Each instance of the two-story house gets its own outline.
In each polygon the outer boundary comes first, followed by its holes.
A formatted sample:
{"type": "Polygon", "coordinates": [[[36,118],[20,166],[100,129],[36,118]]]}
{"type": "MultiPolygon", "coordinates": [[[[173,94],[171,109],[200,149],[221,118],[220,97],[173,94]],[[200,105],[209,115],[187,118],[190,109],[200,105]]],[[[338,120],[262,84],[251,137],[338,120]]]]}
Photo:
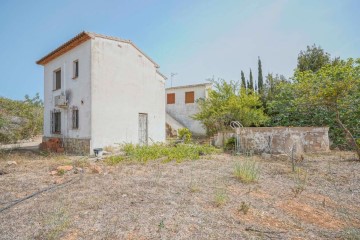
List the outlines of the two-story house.
{"type": "Polygon", "coordinates": [[[90,154],[94,148],[99,148],[110,145],[126,143],[143,144],[165,141],[165,83],[166,77],[158,71],[159,65],[143,52],[131,41],[88,32],[82,32],[36,62],[44,67],[44,134],[43,141],[53,138],[61,138],[66,152],[81,154],[90,154]]]}

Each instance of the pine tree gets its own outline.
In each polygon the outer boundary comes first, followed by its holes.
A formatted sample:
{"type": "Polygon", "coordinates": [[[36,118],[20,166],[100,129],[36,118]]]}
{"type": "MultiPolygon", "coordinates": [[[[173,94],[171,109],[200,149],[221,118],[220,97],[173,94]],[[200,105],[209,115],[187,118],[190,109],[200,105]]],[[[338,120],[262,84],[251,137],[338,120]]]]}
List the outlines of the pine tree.
{"type": "Polygon", "coordinates": [[[262,68],[262,64],[259,56],[258,58],[258,88],[259,92],[262,92],[263,88],[263,81],[262,68]]]}
{"type": "Polygon", "coordinates": [[[253,91],[254,89],[254,85],[252,71],[250,68],[250,75],[249,79],[250,77],[249,84],[248,88],[253,91]]]}
{"type": "Polygon", "coordinates": [[[247,85],[246,87],[246,82],[244,74],[244,73],[241,69],[241,88],[242,88],[246,89],[247,85]]]}

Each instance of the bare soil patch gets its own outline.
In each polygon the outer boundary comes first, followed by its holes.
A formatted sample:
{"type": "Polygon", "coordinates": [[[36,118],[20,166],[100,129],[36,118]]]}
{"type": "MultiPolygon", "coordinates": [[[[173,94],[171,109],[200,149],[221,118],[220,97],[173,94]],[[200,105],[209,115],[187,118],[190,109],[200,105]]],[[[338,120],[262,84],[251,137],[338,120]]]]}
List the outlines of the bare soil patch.
{"type": "Polygon", "coordinates": [[[354,157],[352,152],[334,152],[307,156],[299,167],[302,175],[307,176],[302,191],[295,197],[293,189],[299,188],[299,183],[291,169],[291,163],[285,160],[265,159],[258,156],[247,157],[222,154],[203,156],[200,160],[164,163],[160,161],[150,161],[145,164],[133,162],[124,162],[110,167],[103,162],[68,156],[43,156],[28,152],[6,154],[0,157],[0,172],[5,172],[0,177],[0,210],[15,200],[53,186],[58,186],[17,204],[9,209],[0,212],[0,239],[193,239],[350,239],[360,235],[360,162],[348,161],[354,157]],[[233,176],[234,166],[247,158],[257,162],[260,168],[260,179],[255,183],[243,184],[233,176]],[[63,167],[58,166],[74,166],[56,174],[48,174],[63,167]],[[16,161],[17,165],[8,166],[7,161],[16,161]]]}

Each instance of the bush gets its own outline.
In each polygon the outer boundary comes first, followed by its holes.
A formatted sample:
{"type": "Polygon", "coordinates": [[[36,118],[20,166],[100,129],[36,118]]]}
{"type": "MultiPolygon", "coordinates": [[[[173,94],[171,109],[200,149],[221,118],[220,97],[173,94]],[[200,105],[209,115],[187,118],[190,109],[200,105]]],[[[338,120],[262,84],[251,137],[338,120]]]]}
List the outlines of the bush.
{"type": "Polygon", "coordinates": [[[227,139],[224,145],[224,150],[230,151],[235,149],[236,139],[235,137],[230,137],[232,138],[227,139]]]}
{"type": "Polygon", "coordinates": [[[104,162],[109,165],[115,165],[125,160],[125,157],[120,155],[116,156],[111,156],[107,158],[106,158],[104,162]]]}
{"type": "Polygon", "coordinates": [[[238,163],[235,165],[234,176],[241,181],[241,182],[246,183],[256,182],[259,178],[260,173],[259,168],[256,163],[255,161],[245,160],[244,162],[240,163],[238,163]]]}
{"type": "Polygon", "coordinates": [[[28,139],[34,136],[42,133],[43,125],[43,103],[38,94],[33,98],[28,97],[30,96],[25,96],[25,100],[22,101],[12,100],[6,98],[0,97],[0,144],[5,143],[15,143],[19,140],[28,139]]]}
{"type": "Polygon", "coordinates": [[[189,129],[185,128],[181,128],[183,129],[179,129],[178,132],[178,137],[179,139],[183,139],[184,141],[184,143],[189,143],[191,142],[192,134],[189,129]]]}
{"type": "Polygon", "coordinates": [[[175,146],[171,146],[163,144],[156,144],[149,146],[142,146],[127,144],[123,146],[123,150],[129,159],[134,160],[141,162],[146,162],[150,160],[154,160],[164,158],[164,161],[167,162],[175,160],[175,161],[180,162],[184,160],[194,160],[199,159],[201,155],[205,155],[217,152],[220,150],[208,145],[186,144],[179,144],[175,146]]]}

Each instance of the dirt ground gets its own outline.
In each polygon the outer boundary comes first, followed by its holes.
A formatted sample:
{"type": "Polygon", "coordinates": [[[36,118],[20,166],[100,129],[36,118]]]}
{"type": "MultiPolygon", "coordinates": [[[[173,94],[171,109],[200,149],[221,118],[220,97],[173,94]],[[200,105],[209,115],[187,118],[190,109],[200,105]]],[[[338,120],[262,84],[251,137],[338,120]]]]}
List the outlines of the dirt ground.
{"type": "Polygon", "coordinates": [[[255,156],[247,157],[224,154],[205,156],[199,160],[182,162],[182,163],[154,161],[144,164],[132,162],[122,163],[115,166],[109,166],[100,161],[64,156],[41,156],[30,152],[3,154],[0,160],[0,239],[174,239],[360,239],[360,163],[353,161],[354,154],[349,152],[334,152],[318,155],[309,155],[299,164],[297,174],[293,173],[290,162],[285,159],[255,156]],[[250,184],[245,184],[236,179],[233,174],[235,164],[247,158],[256,161],[261,170],[258,182],[250,184]],[[19,203],[8,209],[1,211],[15,200],[25,197],[49,187],[55,187],[19,203]],[[61,165],[73,165],[74,169],[61,175],[52,175],[48,173],[61,165]],[[16,161],[16,165],[8,161],[16,161]]]}

